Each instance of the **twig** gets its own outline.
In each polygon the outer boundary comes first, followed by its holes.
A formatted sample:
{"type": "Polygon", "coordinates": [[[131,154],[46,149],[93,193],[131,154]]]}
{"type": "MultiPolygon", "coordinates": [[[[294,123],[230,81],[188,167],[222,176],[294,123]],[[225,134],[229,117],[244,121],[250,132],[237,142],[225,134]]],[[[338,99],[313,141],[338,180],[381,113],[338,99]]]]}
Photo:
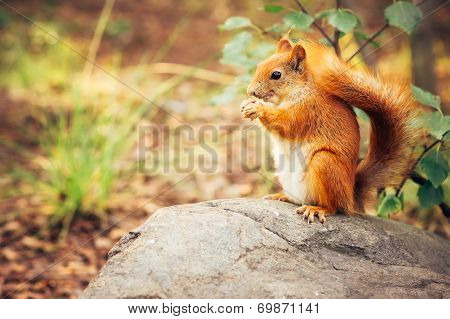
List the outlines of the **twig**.
{"type": "Polygon", "coordinates": [[[429,0],[422,0],[418,2],[414,5],[419,6],[423,4],[429,0]]]}
{"type": "Polygon", "coordinates": [[[419,185],[425,185],[427,179],[423,177],[418,173],[414,171],[411,171],[408,177],[415,183],[419,185]]]}
{"type": "MultiPolygon", "coordinates": [[[[436,145],[444,142],[445,135],[450,131],[445,132],[442,137],[438,140],[434,142],[424,149],[419,157],[414,162],[410,169],[410,171],[414,171],[415,168],[426,154],[436,145]]],[[[398,197],[400,194],[405,183],[408,178],[408,176],[404,178],[398,187],[395,195],[398,197]]]]}
{"type": "MultiPolygon", "coordinates": [[[[384,25],[377,31],[371,36],[359,47],[357,51],[348,58],[346,62],[348,62],[364,49],[369,43],[373,42],[373,40],[377,37],[386,29],[390,26],[387,20],[384,25]]],[[[423,4],[429,0],[423,0],[416,3],[416,6],[419,6],[423,4]]]]}
{"type": "MultiPolygon", "coordinates": [[[[317,20],[313,20],[313,24],[321,33],[327,40],[330,44],[334,46],[334,42],[328,35],[325,31],[316,21],[317,20]]],[[[302,12],[309,15],[308,11],[306,9],[303,5],[299,0],[294,0],[296,3],[300,8],[302,12]]]]}
{"type": "MultiPolygon", "coordinates": [[[[336,26],[334,33],[334,37],[333,46],[337,56],[340,56],[341,52],[339,44],[339,33],[340,33],[337,27],[336,26]]],[[[339,10],[340,6],[340,0],[336,0],[336,10],[339,10]]]]}
{"type": "Polygon", "coordinates": [[[268,36],[276,40],[279,40],[280,37],[277,35],[269,31],[268,31],[260,26],[256,24],[253,23],[250,25],[262,35],[268,36]]]}
{"type": "Polygon", "coordinates": [[[349,57],[346,62],[348,62],[359,53],[370,43],[377,37],[386,29],[390,26],[388,22],[386,22],[382,27],[365,41],[358,49],[358,50],[349,57]]]}

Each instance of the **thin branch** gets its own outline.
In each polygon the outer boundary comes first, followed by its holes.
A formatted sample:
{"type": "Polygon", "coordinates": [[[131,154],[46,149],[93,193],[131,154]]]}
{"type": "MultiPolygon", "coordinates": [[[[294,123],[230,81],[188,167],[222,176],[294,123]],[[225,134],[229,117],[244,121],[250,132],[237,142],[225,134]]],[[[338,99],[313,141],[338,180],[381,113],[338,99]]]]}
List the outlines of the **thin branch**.
{"type": "Polygon", "coordinates": [[[411,173],[410,171],[409,177],[413,182],[419,185],[425,185],[427,179],[422,176],[418,173],[414,171],[412,171],[411,173]]]}
{"type": "MultiPolygon", "coordinates": [[[[346,62],[348,62],[364,49],[369,43],[373,42],[373,40],[377,37],[386,29],[390,26],[387,20],[384,25],[377,31],[364,42],[358,49],[350,58],[348,58],[346,62]]],[[[422,0],[415,4],[416,6],[420,6],[429,0],[422,0]]]]}
{"type": "MultiPolygon", "coordinates": [[[[337,27],[336,26],[334,33],[334,37],[333,46],[337,56],[340,56],[341,52],[339,44],[339,35],[340,33],[337,27]]],[[[336,10],[339,10],[340,6],[340,0],[336,0],[336,10]]]]}
{"type": "Polygon", "coordinates": [[[253,28],[261,34],[261,35],[268,36],[276,40],[279,40],[280,37],[277,35],[269,31],[254,23],[252,23],[251,26],[253,28]]]}
{"type": "Polygon", "coordinates": [[[347,59],[346,63],[347,62],[348,62],[359,53],[370,43],[377,37],[386,29],[390,26],[388,22],[386,22],[382,27],[365,41],[358,49],[355,53],[353,53],[351,57],[347,59]]]}
{"type": "MultiPolygon", "coordinates": [[[[322,27],[318,24],[316,20],[313,20],[313,24],[321,33],[327,40],[330,44],[334,46],[334,42],[328,35],[322,27]]],[[[301,10],[304,13],[309,15],[309,13],[303,5],[299,0],[294,0],[301,10]]]]}
{"type": "Polygon", "coordinates": [[[422,0],[418,2],[414,5],[419,6],[423,4],[429,0],[422,0]]]}

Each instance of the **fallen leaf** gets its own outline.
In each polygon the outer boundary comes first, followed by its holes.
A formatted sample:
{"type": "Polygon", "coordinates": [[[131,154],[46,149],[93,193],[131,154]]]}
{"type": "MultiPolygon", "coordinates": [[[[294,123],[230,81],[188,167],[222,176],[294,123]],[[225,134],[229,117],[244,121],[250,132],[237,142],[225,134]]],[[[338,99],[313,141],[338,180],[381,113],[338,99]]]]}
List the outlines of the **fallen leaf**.
{"type": "Polygon", "coordinates": [[[3,248],[2,248],[1,252],[3,256],[5,256],[6,259],[10,261],[13,261],[19,258],[19,254],[15,251],[14,250],[7,247],[3,248]]]}
{"type": "Polygon", "coordinates": [[[109,249],[111,248],[113,244],[111,240],[109,238],[105,237],[96,237],[94,241],[96,248],[103,249],[109,249]]]}

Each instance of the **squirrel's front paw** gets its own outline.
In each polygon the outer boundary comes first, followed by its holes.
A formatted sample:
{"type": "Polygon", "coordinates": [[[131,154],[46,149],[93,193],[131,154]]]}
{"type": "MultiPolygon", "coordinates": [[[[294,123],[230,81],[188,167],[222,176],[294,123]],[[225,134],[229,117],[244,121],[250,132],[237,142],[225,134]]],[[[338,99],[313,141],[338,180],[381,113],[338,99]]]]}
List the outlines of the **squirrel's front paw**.
{"type": "Polygon", "coordinates": [[[261,116],[261,107],[262,109],[261,101],[257,99],[252,98],[250,99],[244,100],[241,104],[241,111],[243,118],[248,118],[252,120],[261,116]]]}

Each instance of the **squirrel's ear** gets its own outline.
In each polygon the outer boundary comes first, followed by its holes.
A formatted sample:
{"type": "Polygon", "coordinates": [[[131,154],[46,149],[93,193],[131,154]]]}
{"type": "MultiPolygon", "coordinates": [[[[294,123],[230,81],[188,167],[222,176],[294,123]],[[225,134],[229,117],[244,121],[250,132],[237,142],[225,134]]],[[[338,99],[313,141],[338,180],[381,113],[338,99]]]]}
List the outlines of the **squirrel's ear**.
{"type": "Polygon", "coordinates": [[[291,43],[287,38],[283,37],[284,38],[280,39],[278,43],[276,52],[279,53],[290,52],[292,49],[293,48],[291,43]]]}
{"type": "Polygon", "coordinates": [[[302,62],[305,60],[306,56],[306,52],[304,48],[300,44],[296,44],[293,48],[291,54],[290,59],[293,65],[294,69],[299,70],[301,69],[302,62]]]}

